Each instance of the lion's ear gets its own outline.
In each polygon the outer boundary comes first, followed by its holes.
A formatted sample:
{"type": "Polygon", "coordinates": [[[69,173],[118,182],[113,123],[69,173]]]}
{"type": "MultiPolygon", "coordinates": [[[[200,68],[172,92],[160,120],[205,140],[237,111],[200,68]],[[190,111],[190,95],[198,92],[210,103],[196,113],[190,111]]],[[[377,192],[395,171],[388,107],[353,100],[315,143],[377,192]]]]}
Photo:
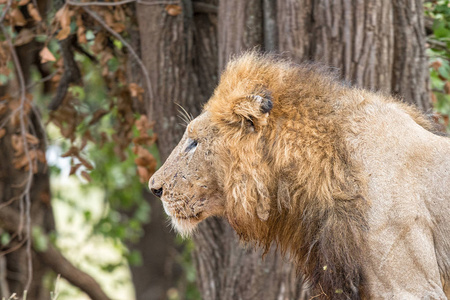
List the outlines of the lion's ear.
{"type": "Polygon", "coordinates": [[[258,130],[267,124],[268,120],[269,114],[273,107],[272,97],[270,93],[266,91],[263,92],[252,94],[246,96],[236,103],[236,104],[233,108],[233,113],[239,117],[240,117],[242,125],[254,130],[258,130]]]}

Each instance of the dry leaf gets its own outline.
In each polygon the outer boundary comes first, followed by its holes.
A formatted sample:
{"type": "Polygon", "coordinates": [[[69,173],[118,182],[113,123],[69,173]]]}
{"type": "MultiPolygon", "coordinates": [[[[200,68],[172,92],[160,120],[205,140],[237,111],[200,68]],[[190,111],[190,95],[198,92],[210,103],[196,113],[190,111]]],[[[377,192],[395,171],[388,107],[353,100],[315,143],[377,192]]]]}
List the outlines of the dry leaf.
{"type": "Polygon", "coordinates": [[[439,60],[435,60],[432,64],[431,62],[431,67],[437,71],[438,71],[438,69],[442,66],[442,62],[439,60]]]}
{"type": "Polygon", "coordinates": [[[66,27],[63,27],[59,32],[56,37],[58,40],[62,40],[66,39],[69,35],[71,31],[70,26],[66,27]]]}
{"type": "Polygon", "coordinates": [[[77,147],[72,146],[67,152],[61,155],[61,157],[65,157],[74,156],[78,155],[79,151],[77,147]]]}
{"type": "Polygon", "coordinates": [[[77,170],[78,170],[81,165],[82,167],[82,164],[78,164],[71,166],[71,167],[70,171],[69,176],[75,174],[77,170]]]}
{"type": "Polygon", "coordinates": [[[94,167],[86,160],[80,156],[77,156],[77,157],[80,161],[88,170],[92,170],[94,167]]]}
{"type": "Polygon", "coordinates": [[[121,23],[115,23],[111,25],[111,28],[118,33],[119,33],[123,32],[126,28],[125,24],[121,23]]]}
{"type": "Polygon", "coordinates": [[[79,26],[77,30],[77,35],[78,43],[81,44],[86,44],[87,42],[86,34],[85,33],[86,31],[84,26],[79,26]]]}
{"type": "Polygon", "coordinates": [[[179,15],[182,11],[182,10],[181,6],[177,5],[167,5],[165,8],[165,9],[169,15],[174,16],[175,16],[179,15]]]}
{"type": "Polygon", "coordinates": [[[27,6],[27,9],[30,15],[34,20],[39,22],[43,20],[42,19],[39,13],[39,12],[33,4],[29,3],[27,6]]]}
{"type": "Polygon", "coordinates": [[[29,29],[25,28],[21,30],[15,40],[14,43],[15,46],[20,46],[26,44],[30,42],[35,38],[35,34],[29,29]]]}
{"type": "Polygon", "coordinates": [[[136,97],[144,92],[143,88],[138,85],[139,84],[134,83],[130,83],[129,85],[129,89],[132,97],[136,97]]]}
{"type": "Polygon", "coordinates": [[[13,21],[14,25],[19,26],[23,26],[27,24],[27,23],[23,15],[19,9],[20,8],[16,8],[11,11],[10,16],[13,21]]]}
{"type": "Polygon", "coordinates": [[[96,111],[95,111],[91,120],[88,125],[92,125],[96,123],[105,115],[110,111],[104,109],[100,109],[96,111]]]}
{"type": "Polygon", "coordinates": [[[444,90],[446,94],[450,94],[450,82],[448,81],[447,81],[444,86],[444,90]]]}
{"type": "Polygon", "coordinates": [[[29,133],[26,133],[26,137],[27,143],[32,144],[30,145],[35,145],[39,144],[39,139],[33,135],[29,133]]]}
{"type": "Polygon", "coordinates": [[[145,167],[139,166],[137,168],[138,177],[139,175],[141,183],[147,183],[150,178],[151,177],[148,171],[145,167]]]}
{"type": "Polygon", "coordinates": [[[6,104],[2,103],[0,103],[0,115],[1,115],[7,111],[8,107],[6,104]]]}
{"type": "Polygon", "coordinates": [[[81,174],[81,176],[87,180],[88,182],[92,182],[90,181],[92,180],[90,176],[86,171],[82,171],[81,174]]]}
{"type": "Polygon", "coordinates": [[[60,24],[62,28],[69,27],[70,27],[70,12],[67,5],[65,5],[60,9],[59,9],[57,13],[55,15],[55,20],[60,23],[60,24]]]}
{"type": "Polygon", "coordinates": [[[42,64],[48,62],[52,61],[56,61],[56,59],[49,49],[47,48],[49,47],[44,47],[40,52],[41,62],[42,64]]]}
{"type": "Polygon", "coordinates": [[[29,3],[31,1],[29,0],[20,0],[18,4],[19,6],[23,6],[29,3]]]}
{"type": "Polygon", "coordinates": [[[118,22],[125,22],[126,20],[126,18],[124,10],[119,6],[117,6],[114,11],[114,19],[118,22]]]}
{"type": "Polygon", "coordinates": [[[437,98],[435,94],[433,93],[431,93],[431,102],[435,104],[436,102],[437,104],[437,98]]]}
{"type": "Polygon", "coordinates": [[[0,128],[0,140],[4,135],[5,137],[6,132],[7,131],[3,128],[0,128]]]}

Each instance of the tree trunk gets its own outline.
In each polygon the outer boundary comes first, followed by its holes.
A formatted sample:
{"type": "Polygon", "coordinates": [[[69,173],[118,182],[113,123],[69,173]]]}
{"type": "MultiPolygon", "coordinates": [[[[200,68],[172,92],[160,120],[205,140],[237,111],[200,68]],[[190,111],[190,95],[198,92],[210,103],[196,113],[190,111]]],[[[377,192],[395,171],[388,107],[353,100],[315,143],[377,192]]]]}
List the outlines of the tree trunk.
{"type": "MultiPolygon", "coordinates": [[[[146,99],[149,103],[150,111],[147,112],[151,120],[155,121],[155,131],[158,135],[157,145],[162,162],[166,159],[183,134],[185,126],[180,118],[180,105],[193,115],[198,115],[201,109],[201,104],[205,102],[213,90],[217,81],[217,50],[216,31],[217,21],[215,15],[208,12],[215,11],[216,0],[202,2],[201,6],[195,5],[190,1],[182,1],[181,14],[173,16],[166,9],[164,5],[153,6],[143,5],[137,5],[137,17],[139,25],[141,58],[149,72],[154,96],[150,99],[146,99]]],[[[152,207],[151,222],[144,227],[145,235],[136,247],[140,250],[143,256],[143,267],[132,267],[133,280],[135,287],[137,300],[165,299],[167,290],[178,285],[180,294],[183,294],[183,282],[179,283],[182,268],[175,262],[180,251],[175,245],[175,236],[167,225],[166,218],[159,199],[149,196],[152,207]]]]}
{"type": "MultiPolygon", "coordinates": [[[[158,143],[162,160],[166,158],[181,137],[184,127],[177,125],[175,100],[195,116],[200,112],[200,104],[210,96],[218,74],[232,55],[257,47],[264,51],[280,52],[298,62],[312,60],[340,69],[342,79],[358,86],[398,95],[408,102],[415,103],[424,110],[429,109],[427,64],[425,54],[425,40],[421,2],[417,0],[384,0],[377,2],[366,0],[258,0],[242,1],[234,0],[220,1],[218,7],[218,23],[214,17],[214,7],[198,15],[192,11],[200,3],[183,0],[181,15],[170,16],[163,7],[138,6],[138,15],[141,32],[141,47],[143,60],[151,75],[151,79],[155,92],[150,113],[157,125],[155,129],[159,137],[158,143]]],[[[199,286],[203,299],[303,299],[307,297],[302,278],[296,277],[294,267],[272,249],[263,260],[261,250],[243,248],[239,243],[235,233],[224,220],[212,219],[203,222],[194,238],[196,245],[194,254],[199,286]]],[[[209,1],[205,4],[217,5],[217,1],[209,1]]]]}

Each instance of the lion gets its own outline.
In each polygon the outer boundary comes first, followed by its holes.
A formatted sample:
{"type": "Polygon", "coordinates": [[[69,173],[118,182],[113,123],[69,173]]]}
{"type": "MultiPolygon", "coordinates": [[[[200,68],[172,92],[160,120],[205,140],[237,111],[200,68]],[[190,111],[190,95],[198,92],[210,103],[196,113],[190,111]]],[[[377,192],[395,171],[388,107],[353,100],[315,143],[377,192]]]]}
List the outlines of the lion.
{"type": "Polygon", "coordinates": [[[190,121],[181,140],[164,164],[149,180],[150,190],[160,199],[175,228],[183,235],[189,235],[203,219],[213,216],[225,217],[244,243],[254,243],[267,249],[274,244],[291,259],[306,276],[318,297],[337,299],[446,299],[450,294],[446,284],[450,277],[450,139],[434,134],[432,123],[415,108],[392,97],[343,84],[323,68],[308,64],[299,65],[273,56],[250,52],[233,59],[227,66],[214,93],[198,117],[190,121]]]}

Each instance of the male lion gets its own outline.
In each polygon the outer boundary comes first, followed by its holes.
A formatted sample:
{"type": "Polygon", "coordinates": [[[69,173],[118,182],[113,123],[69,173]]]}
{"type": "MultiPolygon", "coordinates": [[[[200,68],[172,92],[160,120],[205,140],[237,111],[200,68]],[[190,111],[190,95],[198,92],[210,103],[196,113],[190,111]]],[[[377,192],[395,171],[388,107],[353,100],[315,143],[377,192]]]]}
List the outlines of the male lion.
{"type": "Polygon", "coordinates": [[[383,95],[344,85],[325,72],[308,65],[299,65],[254,53],[247,53],[229,63],[215,91],[200,116],[190,122],[182,139],[165,163],[151,179],[149,185],[154,194],[161,198],[166,211],[181,234],[189,234],[199,222],[210,216],[224,216],[243,240],[257,243],[268,248],[274,243],[290,256],[323,297],[338,299],[444,299],[450,295],[445,284],[450,278],[450,139],[433,134],[431,124],[414,108],[383,95]]]}

